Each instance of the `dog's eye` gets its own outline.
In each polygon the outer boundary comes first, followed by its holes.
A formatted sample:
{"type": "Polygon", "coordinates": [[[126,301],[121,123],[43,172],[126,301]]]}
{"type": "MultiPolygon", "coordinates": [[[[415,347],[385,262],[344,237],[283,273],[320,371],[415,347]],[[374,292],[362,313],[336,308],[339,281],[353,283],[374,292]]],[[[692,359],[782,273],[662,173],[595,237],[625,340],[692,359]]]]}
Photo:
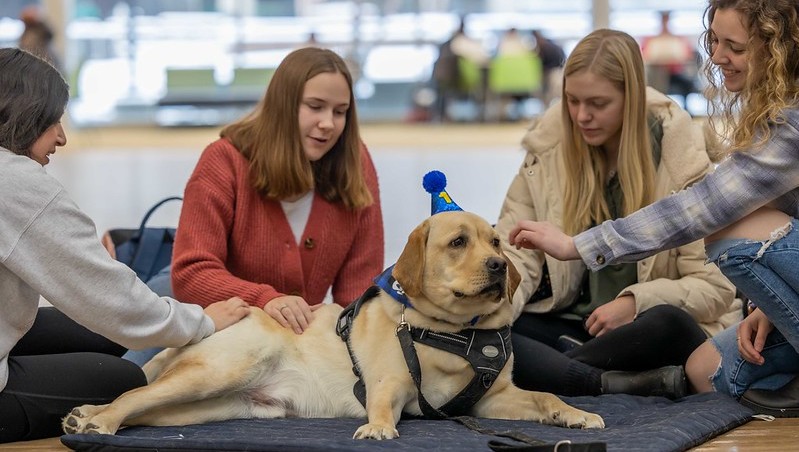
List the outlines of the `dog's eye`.
{"type": "Polygon", "coordinates": [[[492,242],[492,246],[496,248],[499,248],[500,244],[500,239],[498,238],[493,238],[492,242]]]}
{"type": "Polygon", "coordinates": [[[450,246],[453,247],[461,247],[465,245],[466,243],[466,239],[462,237],[458,237],[450,242],[450,246]]]}

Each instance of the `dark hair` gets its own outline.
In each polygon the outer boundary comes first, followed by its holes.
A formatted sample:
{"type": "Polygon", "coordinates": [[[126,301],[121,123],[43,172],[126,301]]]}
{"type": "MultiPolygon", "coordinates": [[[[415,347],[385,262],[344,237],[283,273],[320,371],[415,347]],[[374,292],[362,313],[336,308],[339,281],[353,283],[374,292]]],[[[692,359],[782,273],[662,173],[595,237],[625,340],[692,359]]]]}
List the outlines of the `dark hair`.
{"type": "Polygon", "coordinates": [[[44,60],[18,48],[1,48],[0,53],[0,146],[20,155],[29,156],[33,143],[50,127],[61,120],[69,98],[68,85],[57,69],[44,60]]]}

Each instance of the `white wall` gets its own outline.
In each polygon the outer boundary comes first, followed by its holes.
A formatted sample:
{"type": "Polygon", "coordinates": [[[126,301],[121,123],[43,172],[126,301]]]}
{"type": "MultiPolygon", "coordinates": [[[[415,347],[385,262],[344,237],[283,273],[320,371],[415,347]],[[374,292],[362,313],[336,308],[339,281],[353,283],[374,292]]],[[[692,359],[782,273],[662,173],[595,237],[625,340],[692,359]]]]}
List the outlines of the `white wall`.
{"type": "MultiPolygon", "coordinates": [[[[455,202],[464,209],[479,214],[492,223],[496,221],[505,192],[523,157],[521,150],[517,148],[432,149],[418,148],[371,148],[380,183],[385,231],[386,265],[393,263],[401,252],[408,235],[414,227],[430,215],[430,196],[422,187],[422,176],[433,168],[444,172],[448,180],[447,190],[455,202]]],[[[137,227],[146,210],[157,201],[167,196],[181,195],[200,153],[192,150],[136,149],[115,149],[111,150],[86,150],[75,154],[65,150],[56,154],[47,168],[48,172],[61,181],[76,202],[95,222],[99,232],[112,228],[122,227],[129,228],[137,227]]],[[[151,225],[175,226],[179,215],[179,203],[169,203],[154,216],[151,225]]]]}

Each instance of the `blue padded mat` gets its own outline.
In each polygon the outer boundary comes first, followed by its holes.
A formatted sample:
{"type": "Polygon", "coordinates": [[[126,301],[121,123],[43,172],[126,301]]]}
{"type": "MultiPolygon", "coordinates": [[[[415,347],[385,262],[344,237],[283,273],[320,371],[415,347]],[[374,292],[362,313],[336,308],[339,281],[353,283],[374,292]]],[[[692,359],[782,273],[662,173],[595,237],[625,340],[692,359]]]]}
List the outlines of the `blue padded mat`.
{"type": "MultiPolygon", "coordinates": [[[[490,450],[487,443],[492,440],[521,446],[511,439],[477,433],[454,421],[403,420],[398,424],[399,439],[379,441],[350,439],[356,429],[365,422],[361,419],[246,419],[177,427],[134,427],[123,429],[116,435],[71,434],[60,437],[63,444],[78,451],[162,451],[179,450],[212,451],[379,451],[383,450],[410,451],[428,450],[446,452],[479,451],[490,450]]],[[[568,439],[575,443],[606,442],[608,451],[680,451],[689,449],[751,420],[752,411],[728,397],[714,393],[707,393],[687,397],[675,402],[663,398],[622,395],[605,395],[597,397],[563,397],[565,401],[579,408],[603,415],[607,428],[599,430],[579,430],[548,426],[530,422],[478,419],[481,428],[499,431],[516,431],[552,443],[568,439]]]]}

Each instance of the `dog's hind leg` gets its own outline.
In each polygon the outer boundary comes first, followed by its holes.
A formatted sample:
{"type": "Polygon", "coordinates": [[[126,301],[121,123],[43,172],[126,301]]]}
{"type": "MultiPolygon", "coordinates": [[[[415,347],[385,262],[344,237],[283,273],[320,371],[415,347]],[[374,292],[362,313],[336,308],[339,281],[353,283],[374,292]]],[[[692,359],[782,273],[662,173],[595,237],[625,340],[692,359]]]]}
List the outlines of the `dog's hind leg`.
{"type": "MultiPolygon", "coordinates": [[[[147,412],[142,415],[127,420],[124,424],[128,426],[139,425],[159,426],[186,425],[222,420],[244,418],[252,418],[251,404],[239,393],[230,393],[211,398],[173,405],[162,406],[147,412]]],[[[285,410],[277,410],[272,417],[281,417],[285,415],[285,410]]]]}
{"type": "Polygon", "coordinates": [[[159,375],[161,374],[168,364],[174,360],[176,355],[180,352],[180,349],[174,348],[167,348],[158,353],[143,366],[142,369],[148,382],[151,383],[156,380],[159,375]]]}
{"type": "Polygon", "coordinates": [[[69,414],[62,419],[62,429],[65,433],[70,434],[82,433],[86,430],[86,425],[91,418],[106,408],[108,404],[102,405],[82,405],[84,406],[74,408],[69,414]]]}
{"type": "MultiPolygon", "coordinates": [[[[65,421],[65,425],[70,422],[68,418],[72,417],[81,419],[82,432],[113,434],[129,419],[144,417],[147,413],[169,406],[216,398],[223,394],[235,392],[244,387],[255,374],[251,372],[239,373],[225,371],[225,365],[218,366],[206,361],[193,361],[186,359],[167,371],[151,384],[126,392],[94,416],[85,416],[84,407],[75,408],[65,421]]],[[[201,422],[202,420],[193,419],[187,416],[188,423],[201,422]]],[[[86,406],[86,410],[93,410],[92,406],[86,406]]]]}

